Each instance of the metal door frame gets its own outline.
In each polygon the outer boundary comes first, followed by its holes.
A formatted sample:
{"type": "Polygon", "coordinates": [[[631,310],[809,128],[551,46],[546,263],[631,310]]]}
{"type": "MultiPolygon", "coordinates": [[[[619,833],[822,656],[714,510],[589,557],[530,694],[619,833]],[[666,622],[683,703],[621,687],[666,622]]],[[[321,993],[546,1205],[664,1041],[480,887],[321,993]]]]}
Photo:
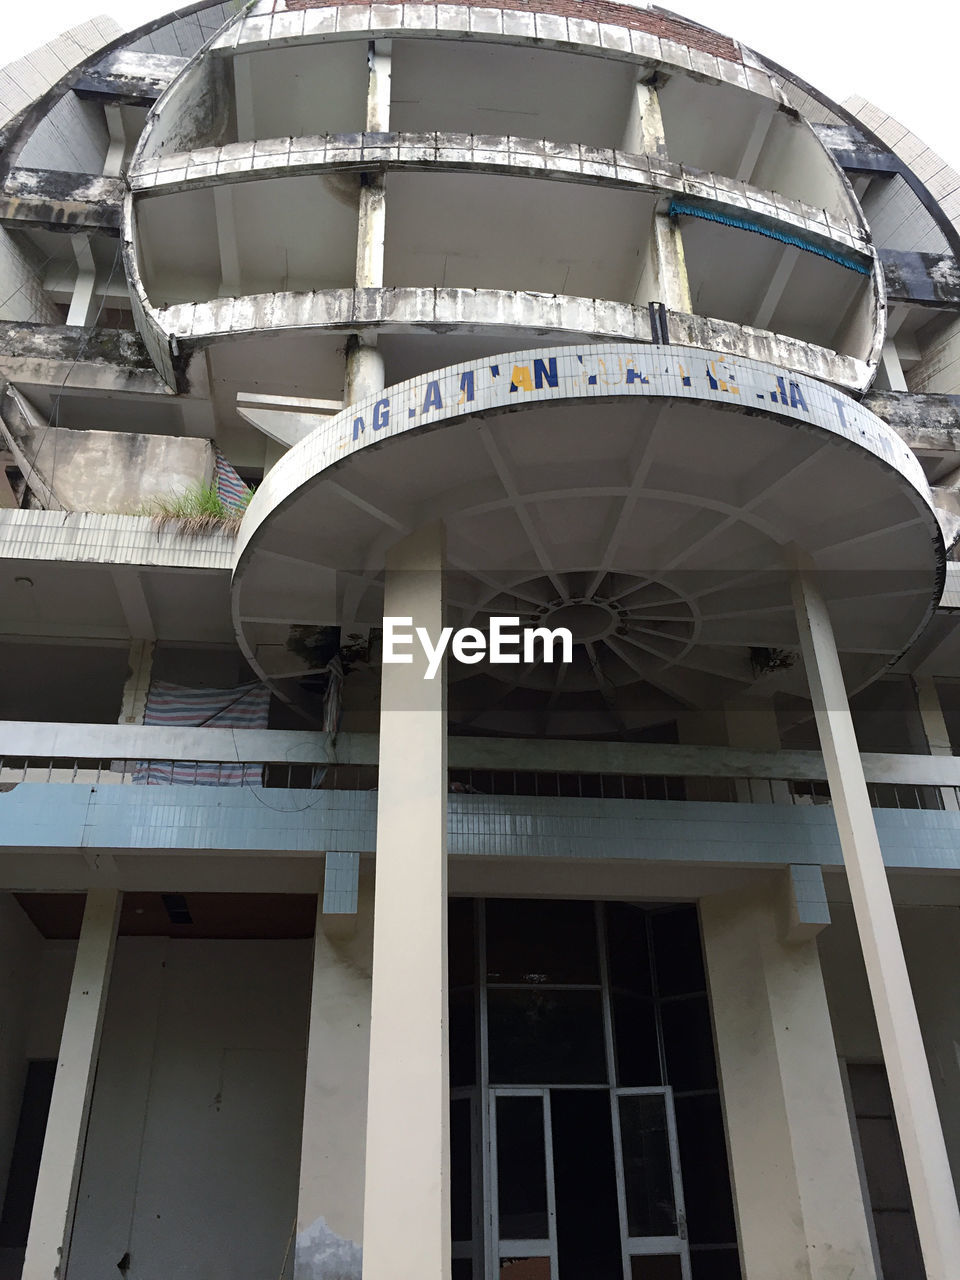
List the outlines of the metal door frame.
{"type": "Polygon", "coordinates": [[[558,1265],[552,1131],[549,1086],[495,1086],[488,1089],[490,1119],[489,1124],[490,1143],[491,1219],[494,1249],[490,1252],[499,1278],[501,1258],[506,1257],[548,1257],[550,1261],[550,1280],[558,1280],[558,1265]],[[544,1146],[548,1236],[534,1240],[504,1240],[500,1237],[497,1150],[496,1102],[499,1097],[537,1097],[541,1099],[544,1146]]]}

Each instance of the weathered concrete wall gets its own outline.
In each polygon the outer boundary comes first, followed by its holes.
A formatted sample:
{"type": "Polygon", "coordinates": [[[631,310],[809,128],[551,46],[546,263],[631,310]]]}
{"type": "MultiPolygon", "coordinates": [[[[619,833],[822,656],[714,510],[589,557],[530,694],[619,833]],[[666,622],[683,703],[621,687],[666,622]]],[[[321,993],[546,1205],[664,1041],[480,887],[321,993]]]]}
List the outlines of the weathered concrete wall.
{"type": "Polygon", "coordinates": [[[0,321],[31,321],[51,325],[60,324],[61,316],[52,300],[43,288],[40,274],[36,266],[20,249],[6,228],[0,226],[0,321]]]}
{"type": "Polygon", "coordinates": [[[960,394],[960,319],[937,317],[917,333],[917,340],[921,355],[921,361],[905,374],[910,392],[960,394]]]}
{"type": "Polygon", "coordinates": [[[120,938],[105,1021],[69,1266],[69,1280],[104,1280],[129,1252],[131,1280],[168,1280],[176,1276],[263,1280],[291,1276],[283,1262],[296,1214],[297,1166],[301,1125],[310,960],[310,941],[239,941],[120,938]]]}
{"type": "MultiPolygon", "coordinates": [[[[956,1049],[960,1041],[960,1005],[955,982],[944,980],[944,975],[955,973],[960,962],[960,923],[955,906],[898,907],[897,916],[955,1182],[960,1188],[960,1058],[956,1049]]],[[[852,1061],[880,1061],[881,1053],[852,908],[831,903],[832,924],[819,935],[818,942],[838,1055],[852,1061]]]]}
{"type": "Polygon", "coordinates": [[[134,513],[151,498],[181,493],[199,483],[210,483],[214,462],[212,442],[203,439],[96,430],[76,431],[63,428],[23,427],[11,428],[16,442],[38,477],[65,510],[134,513]]]}

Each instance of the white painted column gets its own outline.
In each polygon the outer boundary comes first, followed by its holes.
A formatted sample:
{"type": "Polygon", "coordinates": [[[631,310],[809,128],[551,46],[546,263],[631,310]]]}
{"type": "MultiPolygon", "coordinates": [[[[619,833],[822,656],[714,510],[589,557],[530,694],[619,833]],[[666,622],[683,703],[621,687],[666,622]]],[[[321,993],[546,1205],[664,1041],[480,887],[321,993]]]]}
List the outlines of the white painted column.
{"type": "Polygon", "coordinates": [[[856,921],[896,1116],[928,1280],[955,1280],[960,1252],[960,1215],[928,1064],[859,753],[828,610],[810,573],[801,569],[794,579],[794,599],[802,651],[825,762],[856,921]]]}
{"type": "MultiPolygon", "coordinates": [[[[98,301],[96,293],[96,268],[89,235],[80,235],[72,236],[72,245],[77,263],[77,271],[70,304],[66,321],[66,325],[86,327],[93,323],[98,309],[98,301]]],[[[106,281],[103,289],[108,287],[106,281]]]]}
{"type": "Polygon", "coordinates": [[[368,1064],[373,895],[370,880],[361,880],[356,929],[348,931],[324,913],[325,892],[319,896],[314,945],[294,1266],[294,1280],[328,1280],[332,1272],[342,1280],[361,1280],[366,1091],[363,1084],[368,1064]]]}
{"type": "Polygon", "coordinates": [[[750,1280],[868,1280],[876,1275],[863,1199],[813,927],[792,933],[807,940],[790,943],[792,883],[786,871],[768,877],[756,890],[706,897],[699,903],[744,1274],[750,1280]]]}
{"type": "MultiPolygon", "coordinates": [[[[384,664],[382,674],[373,966],[363,1242],[363,1280],[450,1280],[448,1061],[447,1055],[446,820],[447,799],[445,671],[427,682],[422,649],[415,645],[410,665],[384,664]]],[[[442,625],[444,530],[436,523],[409,535],[388,552],[384,615],[410,618],[435,640],[442,625]]]]}
{"type": "Polygon", "coordinates": [[[881,370],[890,390],[904,392],[908,390],[895,340],[889,336],[882,348],[880,363],[881,370]]]}
{"type": "Polygon", "coordinates": [[[90,889],[87,895],[60,1044],[60,1051],[46,1132],[21,1280],[65,1280],[89,1112],[114,951],[121,896],[116,889],[90,889]]]}

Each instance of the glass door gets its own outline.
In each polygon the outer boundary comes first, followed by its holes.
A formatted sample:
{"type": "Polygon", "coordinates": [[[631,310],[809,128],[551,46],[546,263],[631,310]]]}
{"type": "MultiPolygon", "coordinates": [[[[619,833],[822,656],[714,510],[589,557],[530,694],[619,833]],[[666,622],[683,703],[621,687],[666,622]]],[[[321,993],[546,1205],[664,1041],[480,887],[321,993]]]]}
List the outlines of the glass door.
{"type": "Polygon", "coordinates": [[[492,1220],[495,1274],[498,1280],[558,1280],[556,1220],[550,1102],[548,1089],[495,1089],[491,1091],[490,1146],[494,1185],[492,1220]]]}
{"type": "Polygon", "coordinates": [[[494,1277],[498,1280],[676,1280],[689,1280],[690,1273],[671,1099],[668,1088],[617,1090],[610,1112],[611,1095],[606,1090],[559,1088],[495,1088],[490,1091],[490,1141],[493,1176],[492,1216],[494,1277]]]}
{"type": "Polygon", "coordinates": [[[739,1280],[740,1273],[695,907],[642,908],[629,904],[540,899],[488,899],[465,905],[453,941],[476,947],[451,974],[451,1036],[454,1280],[693,1280],[739,1280]]]}
{"type": "Polygon", "coordinates": [[[690,1266],[676,1130],[671,1089],[667,1088],[617,1089],[615,1135],[617,1147],[624,1272],[626,1280],[690,1280],[690,1266]]]}

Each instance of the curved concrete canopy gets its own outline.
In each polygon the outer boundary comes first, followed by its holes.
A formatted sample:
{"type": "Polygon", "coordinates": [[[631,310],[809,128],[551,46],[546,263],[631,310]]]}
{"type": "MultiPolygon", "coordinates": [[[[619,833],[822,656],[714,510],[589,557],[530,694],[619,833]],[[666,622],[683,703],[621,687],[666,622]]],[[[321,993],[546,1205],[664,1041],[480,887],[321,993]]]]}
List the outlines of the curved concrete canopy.
{"type": "Polygon", "coordinates": [[[802,695],[805,681],[792,657],[797,643],[789,592],[790,565],[798,552],[811,558],[830,603],[848,684],[857,688],[891,664],[923,625],[940,594],[943,545],[920,464],[892,430],[852,400],[824,385],[750,359],[730,359],[709,351],[625,344],[519,352],[452,367],[395,386],[327,421],[281,459],[256,494],[241,527],[232,591],[239,640],[259,673],[292,701],[312,668],[301,640],[317,627],[338,623],[345,632],[381,623],[384,551],[413,527],[442,518],[448,532],[448,622],[483,627],[491,615],[519,616],[523,622],[570,627],[577,645],[571,666],[451,666],[451,718],[476,730],[563,735],[629,732],[757,687],[802,695]]]}

